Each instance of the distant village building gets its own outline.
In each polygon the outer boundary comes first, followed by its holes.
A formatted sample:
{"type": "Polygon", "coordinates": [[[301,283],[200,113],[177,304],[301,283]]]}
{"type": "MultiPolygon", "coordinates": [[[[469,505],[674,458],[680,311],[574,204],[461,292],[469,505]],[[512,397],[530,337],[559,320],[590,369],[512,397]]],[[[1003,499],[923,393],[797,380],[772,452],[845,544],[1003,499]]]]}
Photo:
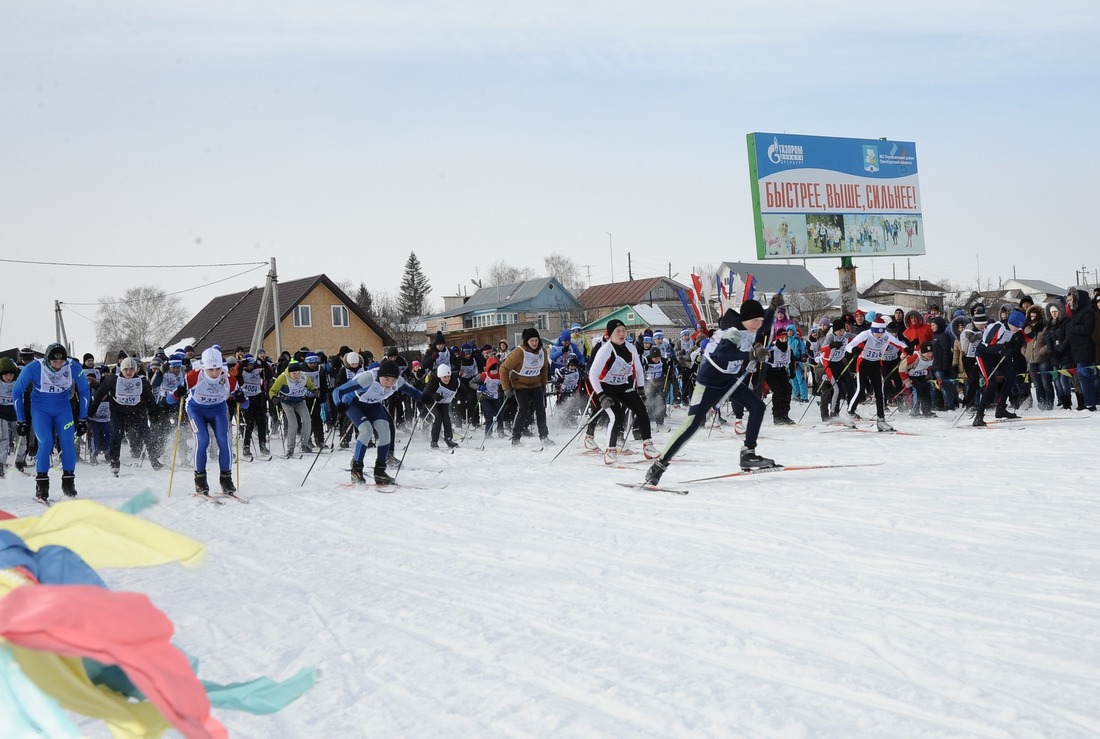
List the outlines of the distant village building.
{"type": "Polygon", "coordinates": [[[1031,297],[1037,303],[1045,303],[1051,300],[1066,295],[1066,289],[1040,280],[1030,280],[1011,279],[1004,281],[1002,288],[1006,290],[1019,290],[1031,297]]]}
{"type": "Polygon", "coordinates": [[[579,295],[578,300],[584,309],[584,319],[581,324],[592,324],[603,319],[605,324],[612,314],[625,307],[646,305],[659,308],[678,332],[679,328],[694,328],[694,322],[684,309],[677,290],[688,291],[688,287],[667,277],[660,276],[591,286],[579,295]]]}
{"type": "Polygon", "coordinates": [[[943,287],[929,281],[918,280],[879,279],[858,296],[883,305],[895,305],[906,310],[926,311],[933,305],[943,306],[944,299],[947,292],[943,287]]]}
{"type": "Polygon", "coordinates": [[[445,311],[425,317],[425,333],[429,342],[437,331],[442,331],[449,345],[460,345],[467,342],[479,347],[489,343],[495,347],[500,340],[506,340],[511,348],[521,341],[523,329],[531,327],[537,328],[544,339],[554,341],[562,329],[583,318],[582,308],[576,297],[554,277],[543,277],[505,285],[482,287],[470,296],[449,296],[444,298],[445,311]]]}
{"type": "MultiPolygon", "coordinates": [[[[272,307],[262,329],[262,346],[272,358],[284,349],[293,353],[301,347],[332,354],[341,346],[369,350],[377,357],[382,355],[383,346],[394,344],[394,339],[329,278],[322,274],[310,277],[278,283],[281,348],[275,345],[275,326],[272,307]]],[[[253,287],[248,290],[214,298],[187,323],[166,345],[173,346],[183,342],[191,343],[198,352],[217,343],[227,355],[240,345],[250,351],[261,348],[250,346],[260,309],[263,287],[253,287]]]]}
{"type": "Polygon", "coordinates": [[[605,334],[608,321],[617,319],[623,322],[629,334],[637,340],[647,328],[653,331],[662,330],[669,340],[678,338],[680,329],[687,327],[683,320],[675,321],[655,305],[640,304],[635,306],[624,306],[592,321],[582,327],[582,333],[589,343],[605,334]]]}

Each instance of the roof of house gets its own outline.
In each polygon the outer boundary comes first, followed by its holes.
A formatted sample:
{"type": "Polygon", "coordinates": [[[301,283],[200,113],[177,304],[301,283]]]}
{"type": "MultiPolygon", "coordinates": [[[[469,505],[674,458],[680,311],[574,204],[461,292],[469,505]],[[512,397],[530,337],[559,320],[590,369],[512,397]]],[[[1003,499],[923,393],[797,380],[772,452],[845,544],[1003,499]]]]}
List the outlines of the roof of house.
{"type": "Polygon", "coordinates": [[[756,291],[771,295],[785,287],[785,293],[803,290],[822,290],[826,288],[805,266],[762,262],[745,263],[741,262],[725,262],[721,263],[731,272],[744,277],[750,274],[756,279],[756,291]]]}
{"type": "MultiPolygon", "coordinates": [[[[673,287],[686,290],[687,287],[667,277],[660,276],[648,278],[589,286],[577,299],[585,310],[615,306],[633,305],[643,302],[650,292],[662,283],[666,283],[673,287]]],[[[673,293],[667,300],[673,301],[678,299],[673,293]]]]}
{"type": "Polygon", "coordinates": [[[1026,291],[1039,293],[1043,293],[1047,295],[1065,295],[1066,289],[1041,280],[1034,280],[1014,279],[1006,282],[1013,282],[1022,286],[1026,291]]]}
{"type": "Polygon", "coordinates": [[[861,294],[865,296],[904,293],[922,294],[933,293],[942,293],[947,292],[944,288],[928,280],[914,280],[880,279],[874,283],[861,294]]]}
{"type": "Polygon", "coordinates": [[[658,306],[643,304],[623,306],[611,313],[589,323],[581,329],[586,332],[597,331],[603,331],[606,327],[607,322],[615,318],[622,320],[627,327],[645,326],[658,327],[676,327],[684,325],[683,321],[675,321],[667,315],[658,306]],[[628,319],[627,314],[634,313],[634,318],[628,319]]]}
{"type": "MultiPolygon", "coordinates": [[[[168,343],[173,343],[184,337],[194,337],[193,344],[196,349],[218,344],[224,348],[240,346],[250,347],[264,289],[257,287],[252,287],[245,291],[217,297],[212,300],[178,331],[168,343]]],[[[350,312],[354,314],[382,339],[385,344],[395,343],[392,337],[374,320],[368,315],[327,276],[322,274],[309,277],[277,283],[281,311],[280,322],[319,284],[323,284],[347,306],[350,312]]],[[[263,337],[273,333],[275,324],[269,313],[264,326],[263,337]]]]}
{"type": "Polygon", "coordinates": [[[483,287],[476,291],[462,306],[430,316],[429,318],[443,318],[464,315],[477,312],[490,312],[508,308],[518,310],[526,308],[552,309],[565,311],[576,310],[581,307],[576,297],[554,277],[543,277],[505,285],[483,287]]]}

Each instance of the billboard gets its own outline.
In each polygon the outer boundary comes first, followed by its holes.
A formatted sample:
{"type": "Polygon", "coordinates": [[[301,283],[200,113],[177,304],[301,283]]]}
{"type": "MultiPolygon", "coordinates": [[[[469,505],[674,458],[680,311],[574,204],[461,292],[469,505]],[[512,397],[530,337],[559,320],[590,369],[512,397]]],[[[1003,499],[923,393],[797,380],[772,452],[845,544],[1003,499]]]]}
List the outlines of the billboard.
{"type": "Polygon", "coordinates": [[[849,256],[912,256],[925,254],[915,143],[874,139],[857,139],[751,132],[747,137],[758,259],[777,259],[849,256]]]}

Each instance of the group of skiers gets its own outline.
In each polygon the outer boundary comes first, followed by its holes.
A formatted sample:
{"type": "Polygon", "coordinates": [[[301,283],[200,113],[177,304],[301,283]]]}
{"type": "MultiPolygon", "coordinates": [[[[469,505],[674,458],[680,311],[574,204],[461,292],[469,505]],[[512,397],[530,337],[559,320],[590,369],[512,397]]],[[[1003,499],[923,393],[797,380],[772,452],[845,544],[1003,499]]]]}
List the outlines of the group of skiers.
{"type": "Polygon", "coordinates": [[[61,344],[51,344],[41,358],[25,348],[16,361],[0,357],[0,477],[13,450],[17,469],[26,473],[26,457],[33,454],[37,498],[49,501],[51,453],[59,450],[62,493],[74,497],[78,439],[87,435],[88,462],[97,463],[101,454],[117,476],[124,439],[156,469],[162,468],[174,430],[173,453],[183,430],[183,447],[194,468],[196,493],[209,494],[205,466],[214,440],[221,492],[234,495],[230,430],[235,419],[245,460],[271,455],[270,434],[280,428],[286,457],[352,445],[351,479],[364,483],[366,450],[376,447],[371,477],[377,485],[394,482],[387,469],[399,461],[394,451],[397,425],[409,427],[423,419],[431,448],[456,447],[455,423],[510,437],[513,445],[536,433],[542,445],[554,445],[547,422],[548,398],[563,425],[584,433],[584,446],[614,465],[621,437],[633,434],[652,463],[645,479],[656,486],[670,461],[713,412],[719,422],[727,398],[738,420],[748,413],[740,459],[745,470],[775,465],[755,452],[759,430],[769,403],[775,426],[792,425],[791,402],[819,399],[821,420],[854,425],[860,404],[873,399],[876,428],[888,432],[887,406],[906,406],[915,417],[963,406],[974,409],[973,425],[984,425],[987,408],[1006,419],[1032,396],[1040,409],[1062,408],[1097,409],[1100,295],[1073,289],[1065,298],[1040,307],[1027,298],[992,321],[980,303],[947,319],[935,305],[927,313],[897,310],[890,316],[863,313],[821,319],[806,332],[789,318],[781,292],[765,307],[753,299],[725,313],[716,329],[683,330],[677,342],[667,342],[661,330],[630,337],[623,322],[611,319],[602,338],[589,343],[576,323],[549,345],[535,328],[525,329],[519,345],[451,346],[439,332],[421,358],[410,361],[394,347],[386,347],[380,360],[344,346],[330,356],[303,347],[272,362],[261,349],[254,355],[240,347],[225,356],[217,345],[196,356],[192,346],[168,356],[159,350],[147,363],[121,352],[113,369],[96,365],[90,353],[78,364],[61,344]],[[663,425],[668,407],[687,406],[686,416],[660,452],[651,439],[654,423],[663,425]],[[602,446],[595,437],[603,423],[608,428],[602,446]]]}

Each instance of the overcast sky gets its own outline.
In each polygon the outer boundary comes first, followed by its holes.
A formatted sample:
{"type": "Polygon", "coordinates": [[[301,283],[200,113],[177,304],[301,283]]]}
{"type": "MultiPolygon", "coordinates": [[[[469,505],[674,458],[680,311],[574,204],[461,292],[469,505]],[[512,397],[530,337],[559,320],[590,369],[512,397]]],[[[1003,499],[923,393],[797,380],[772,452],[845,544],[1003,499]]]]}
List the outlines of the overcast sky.
{"type": "MultiPolygon", "coordinates": [[[[1100,270],[1092,183],[1100,160],[1095,139],[1100,83],[1100,5],[1088,2],[920,2],[888,9],[883,3],[586,2],[296,2],[78,3],[37,0],[8,4],[0,30],[0,196],[2,258],[50,262],[159,265],[259,263],[275,257],[283,281],[320,273],[378,290],[394,290],[411,249],[421,258],[438,305],[499,259],[541,271],[543,255],[559,251],[576,260],[595,284],[626,278],[629,251],[635,278],[671,272],[685,279],[693,265],[755,260],[745,134],[754,131],[891,139],[916,142],[928,255],[911,260],[857,259],[860,285],[892,274],[967,283],[1016,276],[1070,285],[1079,269],[1100,270]]],[[[244,266],[132,269],[0,264],[4,312],[0,348],[54,340],[53,301],[65,302],[65,325],[78,353],[93,348],[96,300],[145,284],[176,292],[237,276],[181,295],[190,314],[214,297],[262,283],[265,271],[244,266]]],[[[835,286],[836,257],[809,262],[821,281],[835,286]]]]}

